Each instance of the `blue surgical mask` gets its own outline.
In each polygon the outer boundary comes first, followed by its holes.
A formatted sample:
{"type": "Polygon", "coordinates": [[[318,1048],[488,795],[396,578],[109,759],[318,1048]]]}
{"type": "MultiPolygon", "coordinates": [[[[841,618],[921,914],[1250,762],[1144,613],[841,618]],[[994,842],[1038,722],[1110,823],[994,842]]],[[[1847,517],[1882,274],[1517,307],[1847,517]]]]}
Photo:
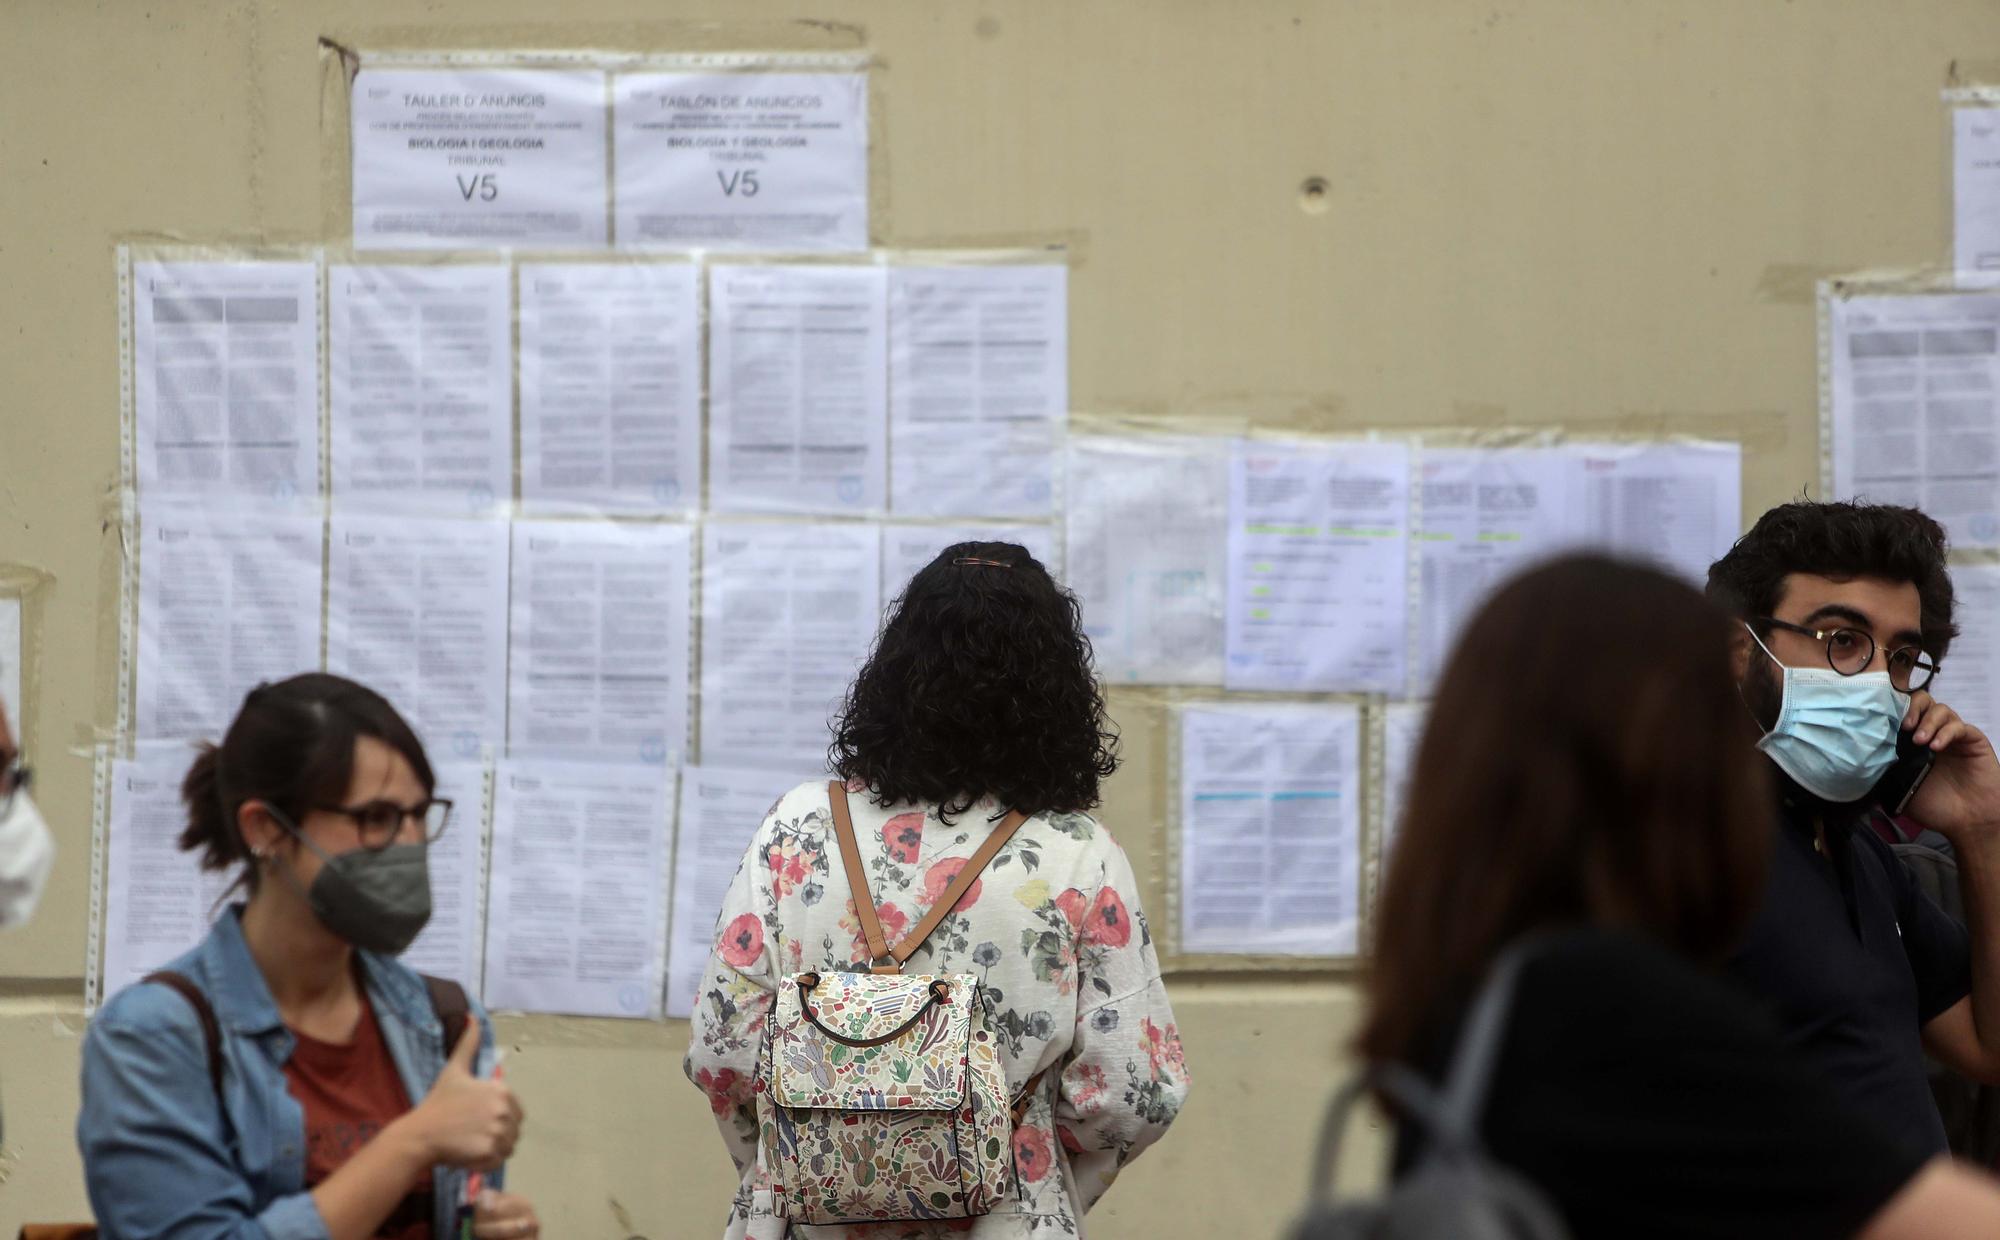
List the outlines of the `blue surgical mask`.
{"type": "Polygon", "coordinates": [[[1801,668],[1782,665],[1752,630],[1751,637],[1781,669],[1783,697],[1776,722],[1756,745],[1802,788],[1828,802],[1851,803],[1864,798],[1895,763],[1898,732],[1911,704],[1910,696],[1895,689],[1887,671],[1845,676],[1831,668],[1801,668]]]}

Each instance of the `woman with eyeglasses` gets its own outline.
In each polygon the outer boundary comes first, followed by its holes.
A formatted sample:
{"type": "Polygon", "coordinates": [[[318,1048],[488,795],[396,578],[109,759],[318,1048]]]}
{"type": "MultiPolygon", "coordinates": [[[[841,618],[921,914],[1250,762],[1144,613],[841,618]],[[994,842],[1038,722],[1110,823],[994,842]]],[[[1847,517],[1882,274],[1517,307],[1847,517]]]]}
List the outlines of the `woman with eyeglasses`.
{"type": "Polygon", "coordinates": [[[450,802],[436,798],[433,771],[412,729],[381,695],[342,677],[314,673],[259,687],[249,694],[220,746],[204,745],[182,785],[190,821],[179,842],[212,871],[239,867],[247,899],[220,914],[203,943],[151,977],[120,992],[95,1016],[85,1040],[79,1137],[90,1200],[106,1236],[325,1238],[329,1240],[455,1240],[465,1220],[480,1240],[538,1236],[539,1224],[528,1201],[498,1189],[523,1121],[521,1104],[494,1074],[491,1024],[456,988],[420,977],[394,958],[418,935],[431,913],[425,850],[449,824],[450,802]],[[475,1174],[490,1187],[469,1195],[475,1174]]]}

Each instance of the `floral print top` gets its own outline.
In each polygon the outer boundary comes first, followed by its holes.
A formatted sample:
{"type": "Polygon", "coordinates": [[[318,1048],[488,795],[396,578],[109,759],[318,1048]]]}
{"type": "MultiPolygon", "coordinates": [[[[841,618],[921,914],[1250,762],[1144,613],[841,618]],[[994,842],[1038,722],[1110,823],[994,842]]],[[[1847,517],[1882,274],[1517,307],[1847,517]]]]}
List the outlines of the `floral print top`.
{"type": "MultiPolygon", "coordinates": [[[[715,946],[696,1001],[686,1073],[707,1096],[740,1177],[724,1234],[727,1240],[920,1240],[967,1233],[977,1240],[1080,1236],[1082,1215],[1103,1195],[1123,1166],[1163,1134],[1184,1101],[1190,1078],[1130,863],[1110,834],[1087,814],[1046,814],[1027,820],[905,967],[911,973],[971,973],[983,978],[1009,1091],[1016,1095],[1046,1070],[1013,1141],[1020,1194],[990,1215],[951,1222],[808,1226],[776,1218],[756,1164],[755,1075],[776,986],[786,973],[862,968],[868,956],[833,832],[827,785],[809,782],[784,795],[763,821],[723,902],[715,946]]],[[[944,824],[934,807],[876,805],[856,786],[849,805],[869,887],[885,937],[898,943],[944,891],[1004,812],[989,799],[944,824]]]]}

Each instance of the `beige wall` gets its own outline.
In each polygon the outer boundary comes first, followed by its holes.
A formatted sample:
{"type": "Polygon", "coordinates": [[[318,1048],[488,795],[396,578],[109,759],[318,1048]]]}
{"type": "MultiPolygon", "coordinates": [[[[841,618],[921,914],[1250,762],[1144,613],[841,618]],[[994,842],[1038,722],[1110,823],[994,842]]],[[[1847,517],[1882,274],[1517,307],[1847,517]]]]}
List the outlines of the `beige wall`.
{"type": "MultiPolygon", "coordinates": [[[[877,241],[894,246],[1065,240],[1073,249],[1072,389],[1079,410],[1334,428],[1458,424],[1684,431],[1743,437],[1751,512],[1815,481],[1813,278],[1842,269],[1933,261],[1946,245],[1945,129],[1937,94],[1951,62],[2000,62],[2000,26],[1991,1],[1572,0],[1475,4],[1433,0],[955,3],[602,0],[324,0],[320,3],[4,0],[0,29],[0,563],[43,568],[26,734],[65,853],[38,924],[0,941],[0,1074],[8,1142],[0,1152],[0,1229],[82,1210],[71,1134],[88,886],[89,768],[80,751],[114,717],[117,430],[119,398],[112,246],[122,238],[318,240],[343,209],[324,194],[318,36],[358,47],[870,48],[876,55],[877,241]],[[1302,210],[1302,182],[1327,180],[1323,212],[1302,210]]],[[[1091,1219],[1097,1236],[1270,1236],[1297,1201],[1312,1116],[1339,1072],[1334,1046],[1354,1020],[1352,988],[1338,976],[1200,976],[1174,984],[1198,1088],[1181,1124],[1091,1219]]],[[[727,1194],[727,1169],[700,1099],[678,1075],[687,1026],[527,1019],[504,1022],[514,1080],[533,1112],[516,1173],[559,1237],[707,1235],[727,1194]]],[[[1115,782],[1105,815],[1159,890],[1165,805],[1156,707],[1119,695],[1134,761],[1115,782]]]]}

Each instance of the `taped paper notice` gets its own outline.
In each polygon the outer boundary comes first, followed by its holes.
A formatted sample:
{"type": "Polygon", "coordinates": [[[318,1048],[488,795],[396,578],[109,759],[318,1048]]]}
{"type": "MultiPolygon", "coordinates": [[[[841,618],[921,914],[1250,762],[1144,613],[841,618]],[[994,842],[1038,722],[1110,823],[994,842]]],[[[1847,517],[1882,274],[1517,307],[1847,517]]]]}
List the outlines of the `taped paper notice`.
{"type": "Polygon", "coordinates": [[[1191,953],[1352,954],[1359,940],[1360,712],[1355,705],[1258,704],[1189,706],[1181,711],[1181,768],[1180,951],[1191,953]]]}
{"type": "Polygon", "coordinates": [[[509,754],[601,759],[670,766],[680,763],[687,738],[692,532],[688,526],[608,522],[516,521],[513,526],[509,732],[509,754]]]}
{"type": "Polygon", "coordinates": [[[1569,488],[1571,534],[1581,543],[1651,562],[1698,584],[1705,582],[1709,565],[1726,553],[1741,531],[1741,446],[1735,443],[1691,442],[1648,444],[1576,444],[1567,448],[1576,464],[1569,488]]]}
{"type": "Polygon", "coordinates": [[[454,802],[446,833],[430,846],[427,862],[433,912],[424,929],[400,957],[403,964],[419,972],[459,982],[475,999],[481,996],[481,936],[485,890],[486,768],[479,762],[434,762],[435,796],[454,802]]]}
{"type": "Polygon", "coordinates": [[[608,209],[605,135],[605,74],[589,69],[363,69],[357,74],[352,91],[353,215],[355,248],[450,249],[601,247],[605,245],[608,209]]]}
{"type": "Polygon", "coordinates": [[[1215,438],[1160,436],[1127,438],[1074,436],[1067,446],[1065,578],[1080,600],[1084,631],[1092,643],[1099,675],[1108,683],[1221,685],[1222,681],[1230,440],[1215,438]]]}
{"type": "Polygon", "coordinates": [[[863,73],[626,73],[615,78],[614,130],[618,245],[623,248],[788,251],[859,251],[868,246],[868,158],[867,79],[863,73]]]}
{"type": "Polygon", "coordinates": [[[521,492],[524,507],[537,512],[691,513],[701,500],[701,385],[699,269],[690,264],[584,265],[523,264],[520,269],[521,492]]]}
{"type": "Polygon", "coordinates": [[[894,267],[889,272],[889,330],[893,510],[902,515],[1014,517],[1046,516],[1053,511],[1056,453],[1068,415],[1067,268],[1047,265],[983,267],[894,267]]]}
{"type": "Polygon", "coordinates": [[[201,942],[237,874],[201,871],[198,854],[180,851],[178,840],[188,821],[179,788],[194,758],[193,748],[185,744],[143,745],[135,759],[118,759],[112,764],[110,817],[106,837],[103,993],[107,997],[160,968],[201,942]]]}
{"type": "Polygon", "coordinates": [[[768,771],[707,766],[685,768],[682,773],[673,894],[672,926],[666,1011],[668,1018],[690,1017],[705,979],[705,968],[714,947],[720,908],[755,833],[778,798],[794,784],[786,775],[768,771]]]}
{"type": "Polygon", "coordinates": [[[1990,738],[2000,734],[2000,564],[1961,564],[1952,565],[1950,573],[1956,595],[1954,613],[1962,627],[1943,658],[1931,692],[1990,738]]]}
{"type": "Polygon", "coordinates": [[[20,597],[0,597],[0,706],[17,737],[24,731],[22,671],[24,656],[23,607],[20,597]]]}
{"type": "Polygon", "coordinates": [[[484,982],[487,1004],[496,1009],[629,1018],[658,1018],[663,998],[666,939],[667,866],[674,771],[661,767],[509,761],[496,774],[491,874],[484,982]]]}
{"type": "Polygon", "coordinates": [[[2000,107],[1958,107],[1953,110],[1954,138],[1954,263],[1962,283],[2000,283],[2000,107]]]}
{"type": "Polygon", "coordinates": [[[512,335],[510,276],[506,266],[489,266],[335,266],[329,271],[331,451],[335,503],[349,506],[462,515],[492,512],[512,498],[512,335]]]}
{"type": "Polygon", "coordinates": [[[885,274],[880,268],[719,266],[711,269],[709,500],[714,512],[879,514],[885,502],[887,413],[885,274]]]}
{"type": "Polygon", "coordinates": [[[256,684],[320,669],[323,527],[320,518],[247,508],[194,510],[151,504],[142,507],[135,726],[141,739],[218,738],[256,684]]]}
{"type": "Polygon", "coordinates": [[[793,784],[825,770],[831,735],[829,722],[870,649],[880,623],[880,527],[863,523],[810,525],[707,522],[703,527],[701,658],[701,758],[703,765],[736,765],[791,772],[793,784]]]}
{"type": "Polygon", "coordinates": [[[1530,563],[1576,540],[1568,527],[1573,458],[1558,448],[1427,450],[1421,456],[1422,500],[1418,543],[1421,571],[1419,664],[1416,679],[1421,691],[1434,683],[1466,623],[1495,586],[1530,563]]]}
{"type": "Polygon", "coordinates": [[[2000,548],[2000,292],[1993,293],[1855,297],[1831,302],[1830,378],[1833,486],[1835,496],[1918,507],[1943,524],[1954,548],[2000,548]]]}
{"type": "Polygon", "coordinates": [[[1227,687],[1234,689],[1402,692],[1406,682],[1410,452],[1403,444],[1358,442],[1333,445],[1239,441],[1232,466],[1229,525],[1229,588],[1226,618],[1227,687]]]}
{"type": "Polygon", "coordinates": [[[432,759],[474,760],[505,743],[509,532],[505,522],[362,516],[336,510],[331,520],[328,616],[328,669],[368,685],[394,702],[416,730],[432,759]]]}
{"type": "Polygon", "coordinates": [[[282,501],[298,496],[317,498],[320,490],[319,305],[316,268],[313,262],[135,262],[132,285],[133,373],[137,479],[142,495],[282,501]]]}

